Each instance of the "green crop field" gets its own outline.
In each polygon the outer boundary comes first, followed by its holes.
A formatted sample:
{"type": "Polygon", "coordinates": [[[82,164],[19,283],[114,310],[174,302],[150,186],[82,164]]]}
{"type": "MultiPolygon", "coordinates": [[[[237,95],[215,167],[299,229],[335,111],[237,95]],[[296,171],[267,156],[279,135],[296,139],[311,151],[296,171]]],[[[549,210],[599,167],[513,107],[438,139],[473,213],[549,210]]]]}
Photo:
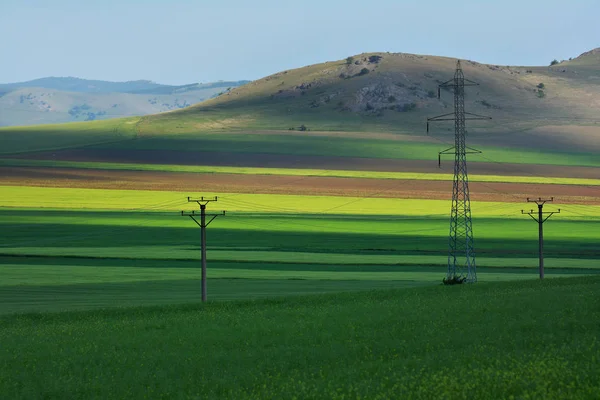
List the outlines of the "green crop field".
{"type": "MultiPolygon", "coordinates": [[[[198,208],[186,202],[186,194],[181,192],[52,188],[1,186],[4,195],[0,218],[0,270],[4,278],[0,287],[0,297],[5,299],[1,312],[83,309],[99,307],[198,301],[199,273],[199,229],[188,217],[182,218],[178,211],[198,208]],[[106,292],[114,294],[114,302],[108,301],[106,292]]],[[[319,292],[430,285],[438,284],[445,272],[448,222],[446,201],[383,198],[373,199],[346,197],[243,194],[228,193],[214,204],[215,210],[226,209],[227,214],[218,218],[208,229],[209,286],[212,300],[237,299],[319,292]]],[[[473,207],[480,282],[535,278],[537,273],[537,228],[527,216],[521,216],[518,203],[473,202],[473,207]]],[[[546,264],[548,277],[600,274],[600,260],[596,245],[600,239],[600,209],[596,206],[569,205],[560,216],[546,225],[546,264]]]]}
{"type": "Polygon", "coordinates": [[[77,122],[65,124],[47,125],[41,125],[30,127],[18,127],[0,128],[0,139],[2,143],[0,154],[21,153],[39,150],[52,150],[125,140],[135,137],[136,133],[136,128],[139,118],[131,118],[100,121],[94,121],[81,123],[77,122]]]}
{"type": "Polygon", "coordinates": [[[252,398],[270,399],[293,398],[409,398],[420,399],[443,398],[502,398],[593,399],[599,392],[598,334],[600,277],[469,285],[462,287],[435,287],[372,291],[271,300],[137,308],[91,312],[0,316],[0,387],[5,398],[218,398],[229,399],[252,398]]]}
{"type": "MultiPolygon", "coordinates": [[[[363,138],[359,139],[339,137],[334,140],[330,137],[288,135],[260,134],[245,135],[241,134],[223,133],[221,134],[193,135],[167,135],[98,145],[94,148],[128,150],[166,150],[187,152],[196,151],[299,155],[357,157],[414,160],[431,160],[436,158],[438,152],[450,146],[449,144],[432,142],[424,137],[423,142],[415,141],[410,142],[393,140],[375,139],[363,138]]],[[[569,152],[562,150],[542,151],[538,149],[490,147],[478,146],[484,153],[484,157],[475,154],[469,159],[476,161],[494,160],[494,162],[585,166],[600,167],[600,162],[594,152],[569,152]]]]}

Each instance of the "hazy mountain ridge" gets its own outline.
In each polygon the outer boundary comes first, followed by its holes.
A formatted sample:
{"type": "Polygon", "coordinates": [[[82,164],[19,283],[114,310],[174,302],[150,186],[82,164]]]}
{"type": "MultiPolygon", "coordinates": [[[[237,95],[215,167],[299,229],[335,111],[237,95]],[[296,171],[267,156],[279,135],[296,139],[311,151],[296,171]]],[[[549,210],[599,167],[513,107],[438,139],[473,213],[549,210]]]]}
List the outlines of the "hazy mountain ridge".
{"type": "Polygon", "coordinates": [[[167,85],[161,84],[148,80],[140,80],[121,82],[82,79],[74,77],[47,77],[23,82],[0,84],[0,92],[8,92],[24,88],[43,88],[63,91],[85,93],[149,93],[162,94],[184,90],[223,87],[239,86],[249,82],[244,80],[238,81],[222,81],[207,83],[195,83],[183,85],[167,85]]]}
{"type": "Polygon", "coordinates": [[[57,78],[49,77],[26,82],[0,85],[0,126],[54,123],[146,115],[185,108],[243,84],[249,81],[223,81],[208,83],[198,83],[176,86],[159,84],[149,81],[111,82],[73,78],[57,78]]]}

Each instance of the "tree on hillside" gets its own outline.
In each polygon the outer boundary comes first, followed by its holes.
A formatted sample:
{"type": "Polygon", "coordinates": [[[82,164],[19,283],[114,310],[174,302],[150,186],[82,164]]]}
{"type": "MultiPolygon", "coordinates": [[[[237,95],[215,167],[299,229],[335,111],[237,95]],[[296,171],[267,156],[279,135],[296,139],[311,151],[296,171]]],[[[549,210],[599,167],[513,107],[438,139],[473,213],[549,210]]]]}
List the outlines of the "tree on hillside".
{"type": "Polygon", "coordinates": [[[370,72],[368,68],[365,68],[361,69],[361,70],[358,75],[361,76],[368,74],[370,72]]]}
{"type": "Polygon", "coordinates": [[[559,62],[559,61],[555,59],[551,61],[550,66],[552,66],[558,64],[559,62]]]}
{"type": "Polygon", "coordinates": [[[382,58],[382,56],[377,55],[374,55],[370,56],[369,59],[368,59],[370,63],[378,63],[382,58]]]}

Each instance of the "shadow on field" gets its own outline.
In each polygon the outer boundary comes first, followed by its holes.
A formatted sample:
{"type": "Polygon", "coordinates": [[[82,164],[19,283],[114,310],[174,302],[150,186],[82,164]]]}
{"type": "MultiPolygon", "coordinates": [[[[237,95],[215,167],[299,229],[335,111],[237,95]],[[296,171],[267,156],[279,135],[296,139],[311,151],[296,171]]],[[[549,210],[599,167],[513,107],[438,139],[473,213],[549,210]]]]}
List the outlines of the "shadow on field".
{"type": "MultiPolygon", "coordinates": [[[[200,280],[186,280],[162,281],[144,281],[140,282],[38,286],[0,286],[0,314],[36,312],[54,312],[100,308],[176,304],[200,302],[200,280]]],[[[209,297],[211,301],[250,299],[349,291],[378,289],[401,288],[430,285],[430,283],[417,283],[408,281],[344,281],[330,280],[220,279],[211,279],[209,289],[209,297]]]]}
{"type": "MultiPolygon", "coordinates": [[[[388,255],[447,255],[446,220],[432,218],[385,216],[362,216],[257,214],[225,218],[207,230],[208,248],[235,252],[255,249],[265,251],[388,255]]],[[[173,212],[164,213],[118,212],[30,211],[0,210],[0,254],[14,254],[11,248],[21,249],[16,253],[27,254],[27,249],[35,250],[37,255],[62,255],[55,248],[85,249],[122,248],[118,257],[124,257],[125,247],[153,252],[143,258],[165,258],[159,254],[167,253],[169,248],[195,251],[199,245],[199,229],[173,212]]],[[[476,240],[476,256],[503,258],[508,257],[537,258],[537,231],[529,221],[520,221],[507,227],[496,219],[479,219],[476,226],[480,233],[476,240]],[[515,225],[514,239],[507,229],[515,225]],[[522,231],[525,227],[529,228],[525,240],[522,231]],[[494,229],[506,229],[500,233],[494,229]]],[[[596,237],[597,223],[585,221],[563,222],[555,221],[548,229],[545,245],[546,257],[561,258],[567,257],[595,259],[599,257],[596,237]],[[578,236],[559,237],[572,232],[581,232],[578,236]]]]}

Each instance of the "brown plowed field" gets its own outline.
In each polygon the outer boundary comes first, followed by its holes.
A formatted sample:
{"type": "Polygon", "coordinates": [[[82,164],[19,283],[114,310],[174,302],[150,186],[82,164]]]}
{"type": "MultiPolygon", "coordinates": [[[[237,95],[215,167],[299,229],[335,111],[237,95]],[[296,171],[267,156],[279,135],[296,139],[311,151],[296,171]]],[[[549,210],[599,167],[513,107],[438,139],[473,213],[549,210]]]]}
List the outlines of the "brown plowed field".
{"type": "MultiPolygon", "coordinates": [[[[410,160],[317,156],[282,155],[276,154],[221,152],[196,152],[161,150],[143,150],[95,149],[90,148],[30,153],[10,156],[14,158],[46,160],[100,162],[193,165],[281,168],[345,170],[370,171],[425,172],[435,173],[443,172],[452,173],[453,161],[444,161],[440,171],[436,160],[410,160]]],[[[600,178],[600,168],[520,164],[469,162],[469,173],[487,175],[530,176],[586,178],[596,179],[600,178]]]]}
{"type": "MultiPolygon", "coordinates": [[[[146,190],[210,192],[228,193],[237,192],[248,193],[380,197],[409,198],[450,199],[452,183],[448,181],[398,180],[354,178],[283,176],[267,175],[213,174],[160,172],[146,171],[91,170],[87,169],[12,167],[2,167],[0,171],[0,185],[18,185],[52,187],[146,190]]],[[[600,204],[600,187],[592,187],[569,185],[556,185],[470,182],[472,200],[483,201],[522,202],[528,197],[556,197],[564,204],[600,204]]]]}

